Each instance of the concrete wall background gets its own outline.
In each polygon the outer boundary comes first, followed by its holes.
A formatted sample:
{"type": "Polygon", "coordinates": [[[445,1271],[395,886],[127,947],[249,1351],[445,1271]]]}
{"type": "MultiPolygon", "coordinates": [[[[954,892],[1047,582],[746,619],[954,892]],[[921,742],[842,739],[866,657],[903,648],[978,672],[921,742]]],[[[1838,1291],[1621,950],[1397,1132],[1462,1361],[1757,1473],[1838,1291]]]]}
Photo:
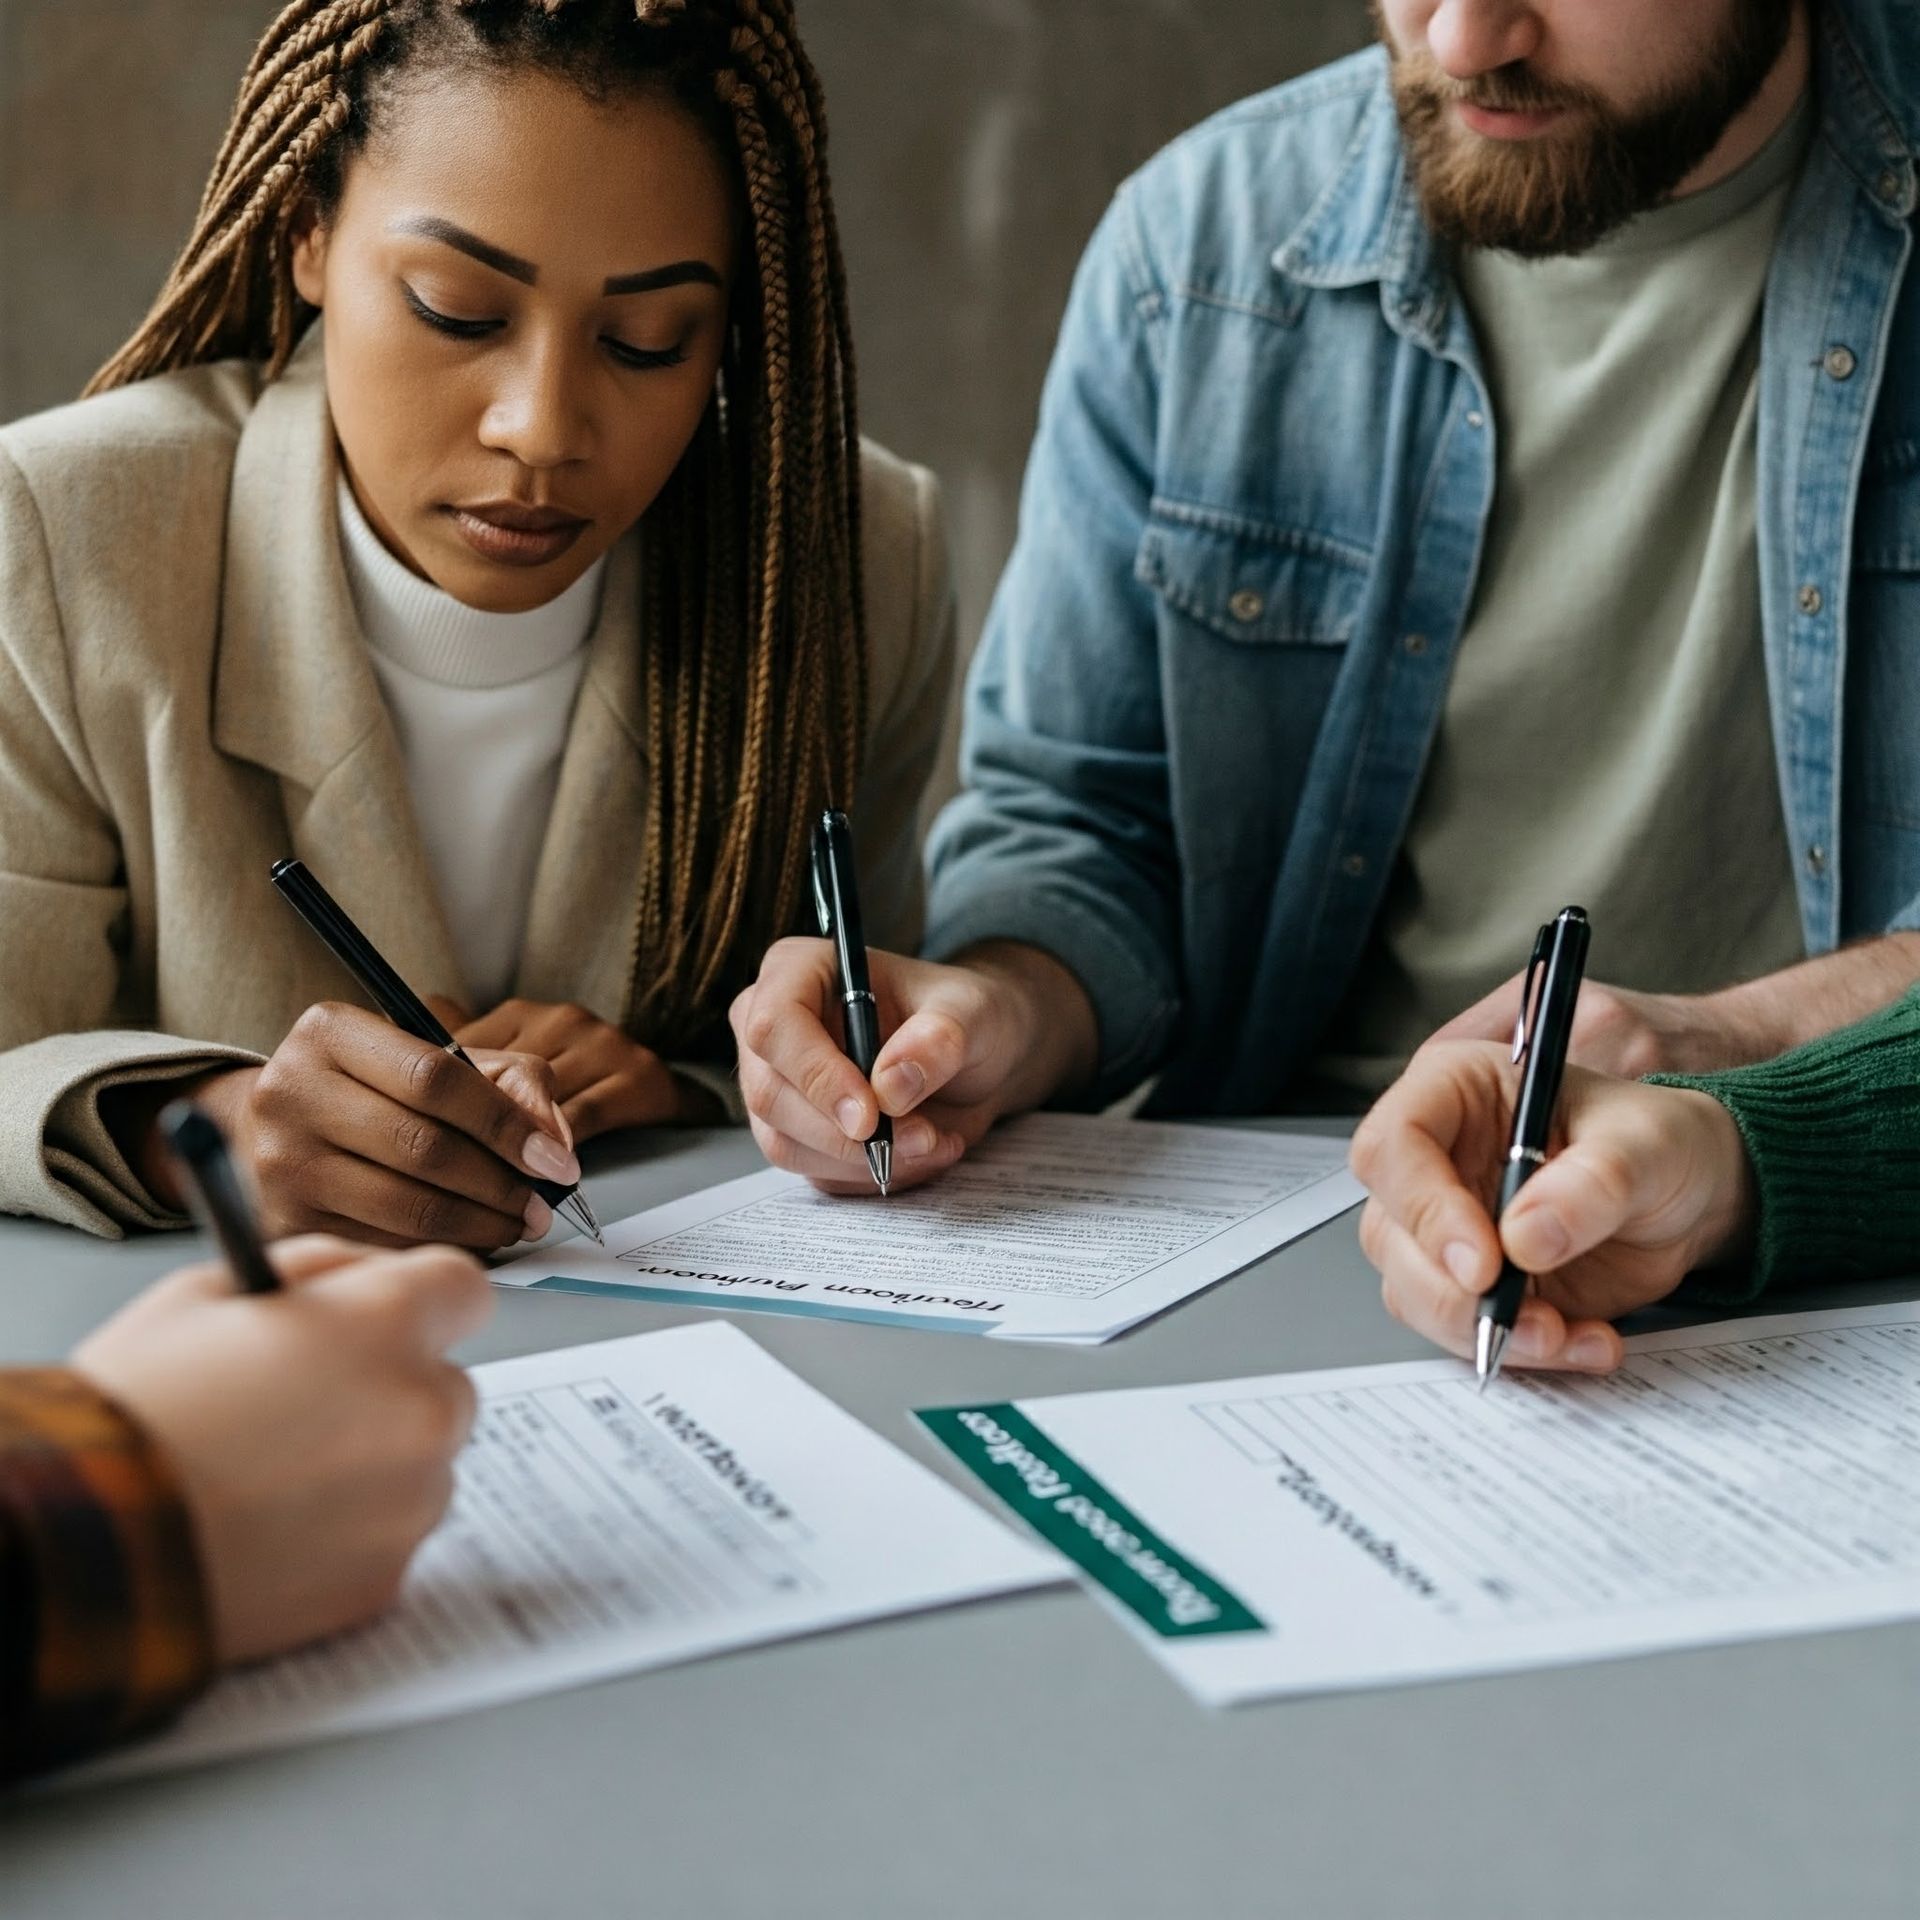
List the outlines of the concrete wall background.
{"type": "MultiPolygon", "coordinates": [[[[802,18],[832,106],[837,191],[850,258],[867,430],[939,472],[946,483],[966,639],[976,632],[1012,534],[1018,484],[1042,375],[1076,257],[1116,181],[1174,134],[1212,109],[1364,44],[1369,32],[1363,0],[803,0],[802,18]]],[[[68,398],[135,324],[184,233],[253,39],[276,10],[273,0],[0,0],[0,420],[68,398]]]]}

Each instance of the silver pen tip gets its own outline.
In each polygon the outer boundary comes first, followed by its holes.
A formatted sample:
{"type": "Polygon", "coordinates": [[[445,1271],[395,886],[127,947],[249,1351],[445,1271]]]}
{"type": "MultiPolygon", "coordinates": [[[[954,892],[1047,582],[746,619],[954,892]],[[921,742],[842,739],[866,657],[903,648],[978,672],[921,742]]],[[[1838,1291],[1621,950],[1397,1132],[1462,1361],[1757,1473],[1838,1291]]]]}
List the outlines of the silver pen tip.
{"type": "Polygon", "coordinates": [[[1509,1332],[1489,1316],[1478,1320],[1476,1330],[1476,1370],[1479,1391],[1483,1393],[1492,1379],[1498,1375],[1509,1332]]]}
{"type": "Polygon", "coordinates": [[[867,1161],[873,1178],[883,1197],[887,1197],[890,1186],[892,1154],[892,1145],[890,1141],[880,1140],[869,1140],[865,1147],[867,1161]]]}
{"type": "Polygon", "coordinates": [[[604,1247],[606,1243],[596,1216],[583,1192],[577,1187],[562,1203],[562,1209],[598,1245],[604,1247]]]}

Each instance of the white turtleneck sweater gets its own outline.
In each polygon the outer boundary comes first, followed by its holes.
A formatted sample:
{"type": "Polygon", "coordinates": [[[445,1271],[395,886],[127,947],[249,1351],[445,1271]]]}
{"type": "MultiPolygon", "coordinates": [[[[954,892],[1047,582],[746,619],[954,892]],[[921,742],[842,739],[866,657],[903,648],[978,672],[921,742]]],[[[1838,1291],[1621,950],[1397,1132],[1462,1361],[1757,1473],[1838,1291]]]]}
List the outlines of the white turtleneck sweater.
{"type": "Polygon", "coordinates": [[[338,491],[343,556],[350,590],[399,742],[414,809],[456,952],[479,1013],[508,998],[515,977],[535,874],[599,603],[605,560],[547,605],[516,615],[474,610],[410,571],[389,552],[366,522],[343,474],[338,491]]]}

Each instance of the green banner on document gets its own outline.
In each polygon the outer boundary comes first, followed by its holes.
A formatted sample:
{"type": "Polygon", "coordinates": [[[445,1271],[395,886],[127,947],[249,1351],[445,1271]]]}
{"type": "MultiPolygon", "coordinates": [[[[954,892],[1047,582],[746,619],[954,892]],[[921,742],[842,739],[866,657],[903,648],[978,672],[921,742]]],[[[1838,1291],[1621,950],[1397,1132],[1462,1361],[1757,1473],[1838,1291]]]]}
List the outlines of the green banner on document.
{"type": "Polygon", "coordinates": [[[1014,1513],[1158,1635],[1169,1638],[1265,1631],[1265,1624],[1234,1595],[1158,1536],[1068,1453],[1010,1404],[921,1410],[916,1418],[1014,1513]]]}

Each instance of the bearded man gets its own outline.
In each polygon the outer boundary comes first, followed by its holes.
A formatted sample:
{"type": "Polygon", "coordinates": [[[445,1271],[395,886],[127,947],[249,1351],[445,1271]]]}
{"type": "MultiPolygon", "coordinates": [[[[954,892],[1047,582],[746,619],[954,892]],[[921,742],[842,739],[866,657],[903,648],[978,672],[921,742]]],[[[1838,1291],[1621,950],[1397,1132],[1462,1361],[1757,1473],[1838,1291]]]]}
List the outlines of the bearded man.
{"type": "Polygon", "coordinates": [[[861,1184],[860,1140],[882,1109],[896,1115],[896,1177],[940,1172],[1001,1113],[1049,1100],[1100,1103],[1157,1073],[1150,1111],[1230,1113],[1368,1101],[1428,1036],[1510,1033],[1535,926],[1576,899],[1597,928],[1573,1058],[1618,1072],[1713,1069],[1773,1055],[1893,1001],[1920,972],[1920,317],[1909,274],[1920,118],[1920,9],[1868,0],[1379,0],[1380,47],[1237,106],[1183,137],[1122,188],[1083,261],[1047,388],[1014,553],[971,681],[964,792],[937,826],[928,957],[875,960],[888,1041],[869,1089],[827,1034],[833,964],[813,942],[778,948],[737,1010],[744,1089],[768,1154],[828,1184],[861,1184]]]}

